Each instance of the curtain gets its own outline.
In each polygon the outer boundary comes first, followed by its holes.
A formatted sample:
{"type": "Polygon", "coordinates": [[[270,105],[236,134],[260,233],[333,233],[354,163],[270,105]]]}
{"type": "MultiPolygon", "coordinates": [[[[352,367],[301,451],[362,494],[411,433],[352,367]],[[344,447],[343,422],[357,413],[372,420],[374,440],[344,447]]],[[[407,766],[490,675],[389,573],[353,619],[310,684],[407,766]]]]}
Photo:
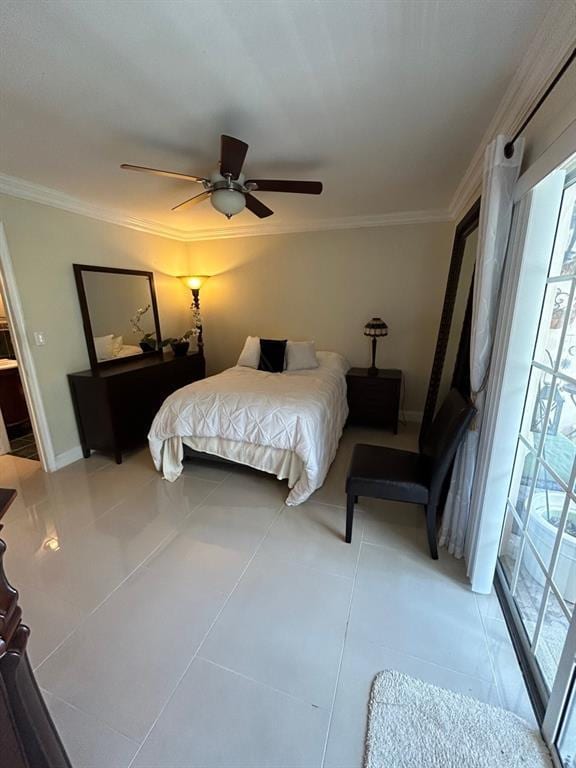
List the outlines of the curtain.
{"type": "Polygon", "coordinates": [[[485,387],[489,373],[505,255],[511,226],[513,207],[513,192],[519,174],[523,151],[523,140],[516,140],[512,158],[505,158],[504,149],[508,139],[504,136],[498,136],[487,148],[485,154],[473,300],[470,351],[470,381],[473,401],[477,410],[476,418],[457,451],[443,517],[439,543],[457,558],[463,557],[466,539],[469,528],[471,494],[477,457],[479,433],[482,423],[485,387]]]}

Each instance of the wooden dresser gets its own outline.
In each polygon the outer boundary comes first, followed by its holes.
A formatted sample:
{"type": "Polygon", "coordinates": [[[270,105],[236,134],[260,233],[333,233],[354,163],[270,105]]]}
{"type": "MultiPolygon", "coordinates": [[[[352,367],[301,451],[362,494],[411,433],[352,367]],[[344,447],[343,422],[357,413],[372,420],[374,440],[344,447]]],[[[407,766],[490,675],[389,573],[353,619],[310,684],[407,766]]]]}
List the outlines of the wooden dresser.
{"type": "Polygon", "coordinates": [[[93,450],[112,454],[118,464],[122,463],[122,452],[145,442],[154,416],[167,396],[178,389],[205,376],[205,360],[201,351],[180,358],[167,353],[156,354],[101,368],[96,372],[88,370],[68,375],[81,444],[84,457],[88,458],[93,450]]]}
{"type": "MultiPolygon", "coordinates": [[[[18,603],[19,593],[9,582],[4,572],[3,557],[6,550],[6,543],[0,538],[0,766],[8,768],[72,768],[36,681],[26,651],[30,630],[22,621],[22,611],[18,603]]],[[[15,490],[0,488],[0,521],[17,495],[15,490]]],[[[58,624],[56,616],[52,614],[54,626],[58,624]]]]}

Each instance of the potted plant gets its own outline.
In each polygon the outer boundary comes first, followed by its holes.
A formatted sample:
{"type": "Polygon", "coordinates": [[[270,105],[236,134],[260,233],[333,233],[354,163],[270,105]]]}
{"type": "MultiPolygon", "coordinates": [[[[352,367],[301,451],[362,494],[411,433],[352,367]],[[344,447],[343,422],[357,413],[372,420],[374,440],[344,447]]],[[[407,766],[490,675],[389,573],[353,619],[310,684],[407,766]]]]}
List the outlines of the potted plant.
{"type": "Polygon", "coordinates": [[[156,340],[154,334],[150,333],[146,333],[142,338],[139,343],[140,347],[144,353],[155,352],[157,347],[156,340]]]}
{"type": "Polygon", "coordinates": [[[130,317],[130,322],[134,334],[140,335],[139,345],[143,353],[155,352],[157,348],[157,342],[153,333],[145,332],[141,326],[140,322],[143,315],[144,315],[151,309],[151,303],[142,308],[138,308],[134,316],[130,317]]]}
{"type": "Polygon", "coordinates": [[[170,345],[173,352],[176,357],[185,356],[188,352],[190,343],[189,340],[194,334],[194,330],[189,330],[179,337],[170,337],[162,341],[162,346],[170,345]]]}

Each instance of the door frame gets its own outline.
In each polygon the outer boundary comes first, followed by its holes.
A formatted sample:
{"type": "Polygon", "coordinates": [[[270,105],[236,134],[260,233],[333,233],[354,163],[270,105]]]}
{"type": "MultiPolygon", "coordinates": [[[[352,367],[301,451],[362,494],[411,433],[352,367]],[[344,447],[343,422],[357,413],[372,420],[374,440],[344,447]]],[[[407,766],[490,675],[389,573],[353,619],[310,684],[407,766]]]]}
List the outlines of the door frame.
{"type": "Polygon", "coordinates": [[[19,291],[3,223],[0,219],[0,293],[3,299],[12,337],[12,342],[18,363],[20,376],[42,467],[47,473],[57,470],[56,459],[35,366],[28,335],[19,291]]]}

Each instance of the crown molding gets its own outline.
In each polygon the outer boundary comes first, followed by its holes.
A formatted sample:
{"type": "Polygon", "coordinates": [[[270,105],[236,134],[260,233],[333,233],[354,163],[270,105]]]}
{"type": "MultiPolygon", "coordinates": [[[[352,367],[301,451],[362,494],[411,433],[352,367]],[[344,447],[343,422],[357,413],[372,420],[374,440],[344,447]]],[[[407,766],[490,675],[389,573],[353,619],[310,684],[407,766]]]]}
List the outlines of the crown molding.
{"type": "Polygon", "coordinates": [[[408,211],[368,216],[356,216],[327,219],[318,219],[292,224],[281,224],[263,223],[253,226],[231,226],[214,229],[192,230],[185,233],[187,242],[271,235],[292,234],[323,231],[371,228],[407,224],[419,224],[452,221],[451,213],[446,209],[432,210],[408,211]]]}
{"type": "Polygon", "coordinates": [[[0,173],[0,193],[57,208],[98,220],[130,228],[139,231],[181,241],[186,241],[186,234],[175,228],[164,226],[154,221],[128,216],[120,211],[96,205],[68,195],[58,190],[46,187],[15,177],[0,173]]]}
{"type": "Polygon", "coordinates": [[[331,230],[370,228],[403,224],[440,222],[452,220],[448,210],[408,211],[369,216],[355,216],[313,220],[292,224],[276,224],[265,222],[251,226],[231,224],[223,227],[206,229],[182,230],[166,226],[154,221],[128,216],[120,211],[99,206],[68,195],[60,191],[46,187],[15,177],[0,173],[0,193],[53,207],[109,223],[183,242],[256,236],[300,233],[331,230]]]}
{"type": "Polygon", "coordinates": [[[552,3],[542,23],[525,53],[520,64],[513,77],[464,175],[457,188],[449,208],[451,217],[458,221],[480,194],[482,180],[484,156],[487,145],[500,133],[512,137],[570,54],[576,41],[576,0],[561,0],[552,3]]]}

